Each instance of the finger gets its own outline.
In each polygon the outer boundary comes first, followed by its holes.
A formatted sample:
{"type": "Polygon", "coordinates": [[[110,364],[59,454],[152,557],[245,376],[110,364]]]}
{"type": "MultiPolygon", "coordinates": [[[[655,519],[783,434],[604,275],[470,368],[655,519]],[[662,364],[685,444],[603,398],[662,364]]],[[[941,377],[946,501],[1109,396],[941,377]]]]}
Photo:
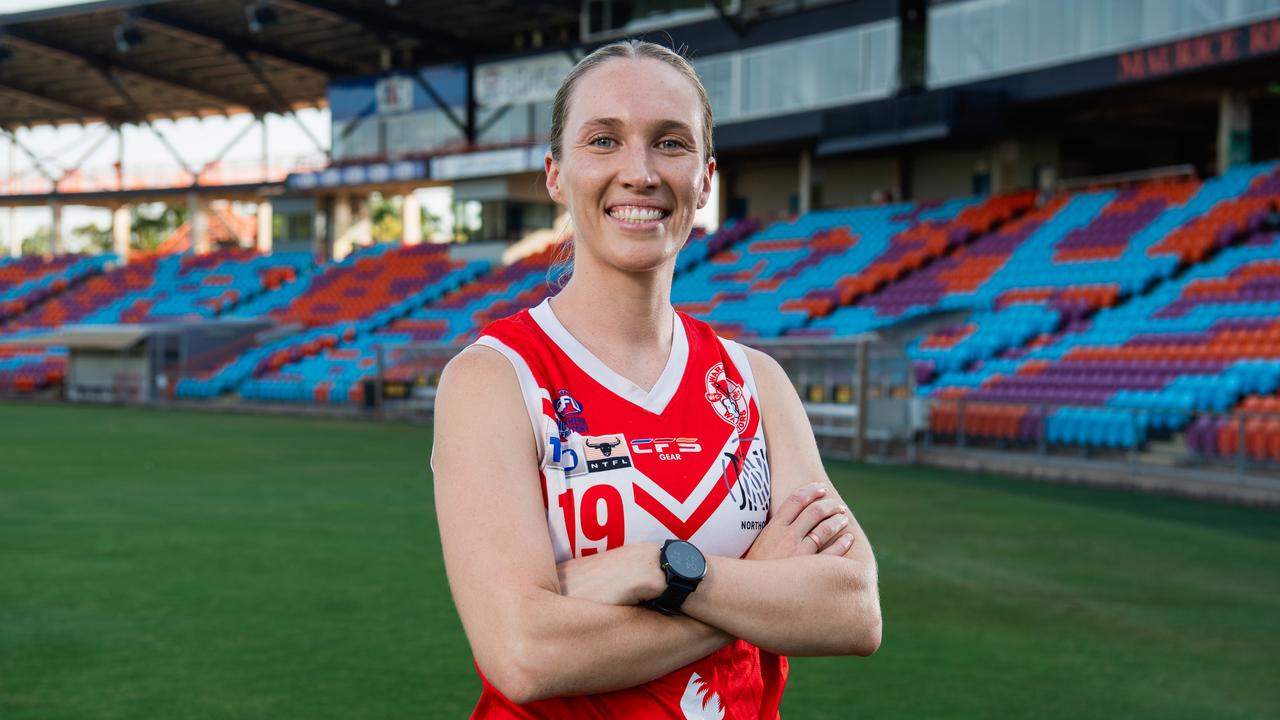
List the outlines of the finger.
{"type": "Polygon", "coordinates": [[[802,511],[816,499],[823,497],[826,492],[825,486],[819,483],[812,483],[796,489],[780,506],[775,518],[785,525],[790,525],[802,511]]]}
{"type": "Polygon", "coordinates": [[[807,505],[791,525],[798,533],[806,533],[811,531],[827,518],[842,512],[843,506],[837,499],[820,498],[807,505]]]}
{"type": "Polygon", "coordinates": [[[823,549],[844,532],[848,526],[849,522],[848,516],[837,511],[814,527],[808,535],[812,537],[817,542],[819,550],[823,549]]]}
{"type": "Polygon", "coordinates": [[[852,546],[854,542],[854,535],[851,533],[845,533],[822,549],[819,554],[828,555],[843,556],[852,546]]]}
{"type": "Polygon", "coordinates": [[[820,541],[811,533],[800,540],[800,549],[803,554],[816,554],[821,547],[820,541]]]}

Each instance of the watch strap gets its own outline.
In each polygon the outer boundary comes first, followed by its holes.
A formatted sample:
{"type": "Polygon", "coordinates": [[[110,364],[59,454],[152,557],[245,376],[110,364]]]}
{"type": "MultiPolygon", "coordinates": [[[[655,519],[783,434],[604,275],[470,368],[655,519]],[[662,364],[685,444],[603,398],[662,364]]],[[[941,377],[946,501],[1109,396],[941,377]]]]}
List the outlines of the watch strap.
{"type": "Polygon", "coordinates": [[[668,586],[661,595],[651,600],[645,601],[642,605],[668,615],[674,616],[681,615],[680,608],[685,600],[694,590],[696,586],[688,585],[673,578],[668,574],[668,586]]]}

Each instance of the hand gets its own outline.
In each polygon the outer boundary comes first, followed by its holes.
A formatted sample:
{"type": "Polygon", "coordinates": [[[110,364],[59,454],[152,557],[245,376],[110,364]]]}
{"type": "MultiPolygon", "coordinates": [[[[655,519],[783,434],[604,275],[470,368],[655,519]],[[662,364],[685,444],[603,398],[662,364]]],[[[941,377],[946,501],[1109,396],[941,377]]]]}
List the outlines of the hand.
{"type": "Polygon", "coordinates": [[[746,555],[746,559],[763,560],[818,554],[843,555],[852,545],[854,538],[853,534],[843,532],[850,522],[850,512],[835,499],[826,499],[826,486],[819,482],[800,487],[780,505],[776,514],[764,527],[746,555]]]}
{"type": "Polygon", "coordinates": [[[601,553],[565,561],[557,565],[561,595],[612,605],[638,605],[641,601],[658,597],[666,588],[666,577],[659,565],[660,547],[652,543],[633,543],[601,553]]]}

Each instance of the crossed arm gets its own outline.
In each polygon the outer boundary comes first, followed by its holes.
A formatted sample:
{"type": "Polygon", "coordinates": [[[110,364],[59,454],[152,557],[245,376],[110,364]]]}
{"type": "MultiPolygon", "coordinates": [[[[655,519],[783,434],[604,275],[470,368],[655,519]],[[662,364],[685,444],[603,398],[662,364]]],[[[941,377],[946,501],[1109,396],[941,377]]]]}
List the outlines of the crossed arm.
{"type": "Polygon", "coordinates": [[[874,556],[864,533],[825,476],[802,405],[780,367],[768,356],[748,350],[760,392],[773,478],[771,518],[745,559],[709,557],[706,579],[684,604],[685,617],[671,618],[634,606],[641,600],[657,596],[665,586],[656,545],[640,543],[556,565],[537,482],[536,447],[515,375],[507,359],[486,348],[473,346],[449,364],[440,382],[432,461],[438,518],[449,582],[476,660],[488,680],[514,702],[614,690],[641,684],[696,661],[740,637],[774,652],[793,655],[872,654],[880,644],[881,624],[874,556]]]}

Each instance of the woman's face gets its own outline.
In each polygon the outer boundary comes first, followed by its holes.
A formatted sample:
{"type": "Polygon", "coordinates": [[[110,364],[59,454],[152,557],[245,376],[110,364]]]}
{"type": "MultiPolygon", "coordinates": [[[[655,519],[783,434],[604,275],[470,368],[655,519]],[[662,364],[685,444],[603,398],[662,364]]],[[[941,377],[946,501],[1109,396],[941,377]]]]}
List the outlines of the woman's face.
{"type": "Polygon", "coordinates": [[[673,259],[688,238],[696,210],[708,202],[715,160],[702,161],[702,107],[693,85],[678,71],[660,60],[646,59],[612,59],[581,76],[571,94],[562,139],[562,155],[559,161],[546,154],[547,186],[553,200],[567,207],[574,222],[576,253],[627,271],[650,271],[673,259]]]}

